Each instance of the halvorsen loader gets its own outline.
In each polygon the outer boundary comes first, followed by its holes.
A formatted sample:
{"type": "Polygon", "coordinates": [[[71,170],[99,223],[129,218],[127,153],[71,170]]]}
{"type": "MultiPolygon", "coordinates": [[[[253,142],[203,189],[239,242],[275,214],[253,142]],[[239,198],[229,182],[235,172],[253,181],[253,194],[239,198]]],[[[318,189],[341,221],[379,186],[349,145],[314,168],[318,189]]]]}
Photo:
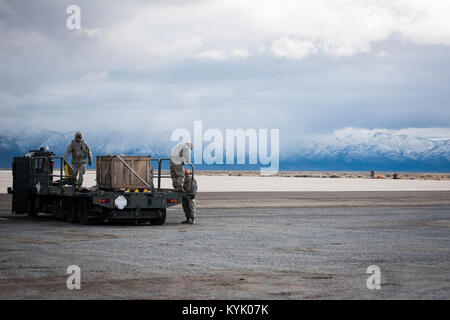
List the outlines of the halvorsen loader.
{"type": "MultiPolygon", "coordinates": [[[[57,156],[46,147],[39,150],[32,150],[22,157],[15,157],[12,164],[13,178],[13,187],[8,189],[8,193],[12,194],[12,213],[33,216],[42,213],[52,214],[58,218],[72,223],[79,222],[83,224],[121,220],[133,221],[137,223],[142,221],[149,222],[153,225],[161,225],[165,223],[167,208],[182,203],[183,192],[178,192],[173,189],[161,189],[161,179],[171,177],[162,173],[162,163],[170,159],[154,159],[144,156],[123,156],[117,155],[97,156],[96,187],[76,189],[70,164],[62,156],[57,156]],[[157,174],[154,178],[152,162],[156,163],[157,174]],[[155,177],[157,181],[157,188],[153,182],[155,177]]],[[[195,171],[191,164],[192,175],[195,171]]]]}

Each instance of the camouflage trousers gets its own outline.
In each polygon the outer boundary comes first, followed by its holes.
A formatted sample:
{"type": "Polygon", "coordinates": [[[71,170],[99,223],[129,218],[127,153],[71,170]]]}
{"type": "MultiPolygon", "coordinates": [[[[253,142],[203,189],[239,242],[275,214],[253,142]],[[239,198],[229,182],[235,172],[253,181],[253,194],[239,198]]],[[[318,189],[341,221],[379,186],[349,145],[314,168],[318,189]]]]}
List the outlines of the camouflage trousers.
{"type": "Polygon", "coordinates": [[[171,174],[173,188],[182,190],[183,186],[184,172],[184,168],[183,164],[176,165],[171,160],[170,165],[170,176],[171,174]]]}
{"type": "Polygon", "coordinates": [[[82,185],[83,181],[83,175],[85,174],[86,168],[86,164],[72,164],[74,181],[74,185],[76,185],[79,189],[82,185]]]}
{"type": "Polygon", "coordinates": [[[182,205],[186,218],[195,218],[195,200],[190,196],[183,196],[182,205]]]}

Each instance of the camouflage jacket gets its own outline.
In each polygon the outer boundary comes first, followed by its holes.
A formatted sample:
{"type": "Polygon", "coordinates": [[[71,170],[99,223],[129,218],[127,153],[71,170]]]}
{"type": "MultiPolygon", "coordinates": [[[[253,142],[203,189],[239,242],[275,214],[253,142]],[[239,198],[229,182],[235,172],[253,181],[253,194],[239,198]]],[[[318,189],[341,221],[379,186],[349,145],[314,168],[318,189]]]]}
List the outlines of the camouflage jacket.
{"type": "Polygon", "coordinates": [[[73,139],[71,143],[68,147],[66,152],[64,156],[67,160],[70,154],[72,154],[72,164],[86,164],[86,157],[88,157],[89,158],[89,162],[92,162],[93,158],[92,154],[88,145],[84,140],[82,140],[78,143],[74,140],[73,139]]]}
{"type": "Polygon", "coordinates": [[[194,194],[195,195],[197,191],[197,183],[195,179],[195,178],[192,177],[192,175],[186,175],[184,179],[183,188],[185,192],[194,194]]]}

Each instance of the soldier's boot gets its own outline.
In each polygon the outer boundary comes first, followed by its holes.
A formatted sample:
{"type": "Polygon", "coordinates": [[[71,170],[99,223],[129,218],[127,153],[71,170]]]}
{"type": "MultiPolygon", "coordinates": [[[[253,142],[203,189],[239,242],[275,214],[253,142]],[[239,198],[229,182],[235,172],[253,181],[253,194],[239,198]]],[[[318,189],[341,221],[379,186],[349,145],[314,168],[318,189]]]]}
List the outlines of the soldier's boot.
{"type": "Polygon", "coordinates": [[[191,224],[191,220],[192,219],[188,218],[186,220],[181,223],[185,224],[191,224]]]}
{"type": "Polygon", "coordinates": [[[195,224],[195,218],[191,218],[190,220],[190,224],[195,224]]]}

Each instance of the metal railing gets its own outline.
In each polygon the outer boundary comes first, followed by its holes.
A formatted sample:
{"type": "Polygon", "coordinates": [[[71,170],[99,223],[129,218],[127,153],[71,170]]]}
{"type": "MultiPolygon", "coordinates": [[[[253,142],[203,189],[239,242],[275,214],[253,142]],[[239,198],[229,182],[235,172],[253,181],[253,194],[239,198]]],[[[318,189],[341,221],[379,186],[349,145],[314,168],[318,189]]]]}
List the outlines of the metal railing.
{"type": "MultiPolygon", "coordinates": [[[[151,159],[151,161],[157,161],[158,163],[158,171],[157,182],[158,180],[157,189],[160,190],[161,190],[161,178],[171,178],[170,172],[168,175],[163,175],[162,172],[162,165],[163,161],[169,161],[169,163],[171,159],[165,158],[161,159],[151,159]]],[[[184,165],[188,165],[192,168],[191,169],[192,178],[194,178],[194,166],[190,163],[188,163],[184,165]]]]}
{"type": "MultiPolygon", "coordinates": [[[[41,168],[45,173],[35,173],[35,168],[30,168],[30,178],[39,177],[46,177],[47,183],[53,183],[53,177],[59,177],[59,185],[62,191],[64,179],[65,178],[71,179],[71,184],[74,185],[75,179],[73,179],[73,175],[66,175],[64,171],[64,166],[67,164],[73,174],[73,169],[67,160],[62,156],[35,156],[31,158],[34,160],[38,159],[42,159],[45,163],[46,168],[41,168]],[[50,164],[53,160],[53,164],[55,159],[59,159],[60,163],[59,174],[52,174],[49,172],[53,172],[53,168],[50,164]]],[[[161,178],[171,178],[171,174],[162,174],[162,167],[163,161],[169,161],[172,159],[166,158],[161,159],[150,159],[150,166],[152,161],[156,161],[158,165],[157,170],[157,190],[162,190],[161,185],[161,178]]],[[[194,178],[194,166],[190,163],[184,164],[191,167],[192,178],[194,178]]],[[[30,162],[30,166],[35,166],[36,162],[30,162]]],[[[137,177],[143,180],[140,176],[137,177]]],[[[34,178],[32,182],[35,182],[34,178]]],[[[147,186],[149,184],[145,183],[147,186]]]]}

